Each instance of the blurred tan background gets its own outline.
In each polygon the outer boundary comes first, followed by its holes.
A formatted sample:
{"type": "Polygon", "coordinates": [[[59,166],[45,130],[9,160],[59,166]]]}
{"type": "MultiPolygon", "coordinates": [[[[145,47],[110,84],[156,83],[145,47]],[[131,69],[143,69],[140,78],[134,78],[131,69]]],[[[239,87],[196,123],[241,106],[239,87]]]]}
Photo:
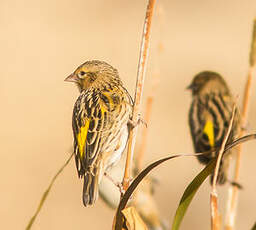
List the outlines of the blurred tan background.
{"type": "MultiPolygon", "coordinates": [[[[125,84],[133,96],[141,35],[147,1],[89,0],[0,0],[0,26],[1,30],[0,41],[0,96],[1,106],[0,133],[1,147],[0,176],[1,186],[0,209],[1,229],[24,229],[37,206],[42,194],[55,172],[66,160],[70,153],[73,140],[71,125],[71,117],[73,105],[78,95],[76,87],[63,81],[77,66],[89,59],[105,60],[117,68],[125,84]]],[[[221,73],[229,84],[234,94],[239,96],[240,102],[248,68],[248,56],[251,38],[252,21],[256,14],[256,0],[240,0],[212,1],[208,0],[180,1],[158,0],[159,17],[155,15],[153,21],[151,49],[148,67],[144,97],[150,92],[152,74],[158,74],[160,82],[156,91],[151,122],[148,126],[149,138],[145,164],[171,153],[188,153],[193,152],[187,120],[188,111],[191,99],[190,94],[185,89],[195,74],[203,70],[213,70],[221,73]],[[163,45],[163,50],[159,53],[158,45],[163,45]]],[[[45,229],[110,229],[114,213],[100,200],[91,209],[82,206],[82,180],[78,179],[73,160],[56,182],[33,228],[34,230],[45,229]]],[[[186,186],[203,167],[193,157],[169,161],[152,173],[161,181],[156,190],[156,198],[162,214],[168,221],[172,220],[180,198],[186,186]]],[[[255,209],[256,201],[255,194],[256,186],[255,181],[256,141],[245,144],[242,162],[241,183],[244,187],[240,194],[236,229],[249,229],[256,220],[255,209]]],[[[208,180],[200,189],[186,215],[181,229],[210,229],[209,208],[209,194],[210,188],[208,180]]],[[[255,97],[256,81],[254,80],[249,116],[249,132],[256,132],[256,110],[255,97]]],[[[227,185],[219,189],[221,206],[224,213],[227,185]]]]}

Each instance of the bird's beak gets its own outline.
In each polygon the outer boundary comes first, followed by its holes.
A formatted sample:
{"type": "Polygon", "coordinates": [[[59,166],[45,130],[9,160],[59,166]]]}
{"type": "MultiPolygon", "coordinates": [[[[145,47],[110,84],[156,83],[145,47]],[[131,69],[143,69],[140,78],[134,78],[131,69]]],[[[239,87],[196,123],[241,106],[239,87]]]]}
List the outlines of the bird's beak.
{"type": "Polygon", "coordinates": [[[73,73],[67,77],[64,81],[71,82],[75,82],[76,84],[79,80],[78,76],[75,74],[73,73]]]}

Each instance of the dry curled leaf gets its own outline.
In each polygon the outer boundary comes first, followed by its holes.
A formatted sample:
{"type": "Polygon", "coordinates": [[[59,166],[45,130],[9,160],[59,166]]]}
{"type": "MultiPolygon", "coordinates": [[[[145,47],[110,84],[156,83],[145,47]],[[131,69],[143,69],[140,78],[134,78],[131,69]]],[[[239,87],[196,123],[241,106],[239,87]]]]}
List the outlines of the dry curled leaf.
{"type": "Polygon", "coordinates": [[[129,207],[122,210],[122,213],[125,219],[125,223],[127,227],[128,230],[148,230],[147,226],[146,225],[143,221],[138,213],[134,207],[129,207]]]}
{"type": "Polygon", "coordinates": [[[160,214],[155,200],[153,196],[154,185],[151,177],[147,176],[140,184],[140,186],[134,194],[133,198],[131,202],[131,205],[135,207],[137,211],[149,229],[150,230],[162,230],[167,229],[167,225],[160,214]]]}

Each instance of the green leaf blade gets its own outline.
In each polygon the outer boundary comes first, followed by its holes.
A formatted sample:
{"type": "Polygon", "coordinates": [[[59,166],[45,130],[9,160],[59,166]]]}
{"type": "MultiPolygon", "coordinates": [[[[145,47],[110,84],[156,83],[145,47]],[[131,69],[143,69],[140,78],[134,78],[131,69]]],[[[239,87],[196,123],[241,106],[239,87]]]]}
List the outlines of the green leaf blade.
{"type": "Polygon", "coordinates": [[[176,211],[172,226],[172,230],[178,230],[185,214],[191,202],[197,191],[201,185],[205,180],[212,172],[214,170],[216,163],[216,159],[212,159],[207,165],[193,180],[188,186],[184,192],[179,204],[179,205],[176,211]]]}

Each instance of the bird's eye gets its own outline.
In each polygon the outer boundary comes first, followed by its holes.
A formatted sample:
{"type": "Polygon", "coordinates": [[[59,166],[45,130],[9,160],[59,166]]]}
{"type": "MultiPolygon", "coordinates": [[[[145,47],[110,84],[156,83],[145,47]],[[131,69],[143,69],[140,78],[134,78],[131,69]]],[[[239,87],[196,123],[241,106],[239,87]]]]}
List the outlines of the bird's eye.
{"type": "Polygon", "coordinates": [[[82,71],[79,73],[79,77],[81,78],[85,77],[83,76],[86,75],[86,72],[82,71]]]}

